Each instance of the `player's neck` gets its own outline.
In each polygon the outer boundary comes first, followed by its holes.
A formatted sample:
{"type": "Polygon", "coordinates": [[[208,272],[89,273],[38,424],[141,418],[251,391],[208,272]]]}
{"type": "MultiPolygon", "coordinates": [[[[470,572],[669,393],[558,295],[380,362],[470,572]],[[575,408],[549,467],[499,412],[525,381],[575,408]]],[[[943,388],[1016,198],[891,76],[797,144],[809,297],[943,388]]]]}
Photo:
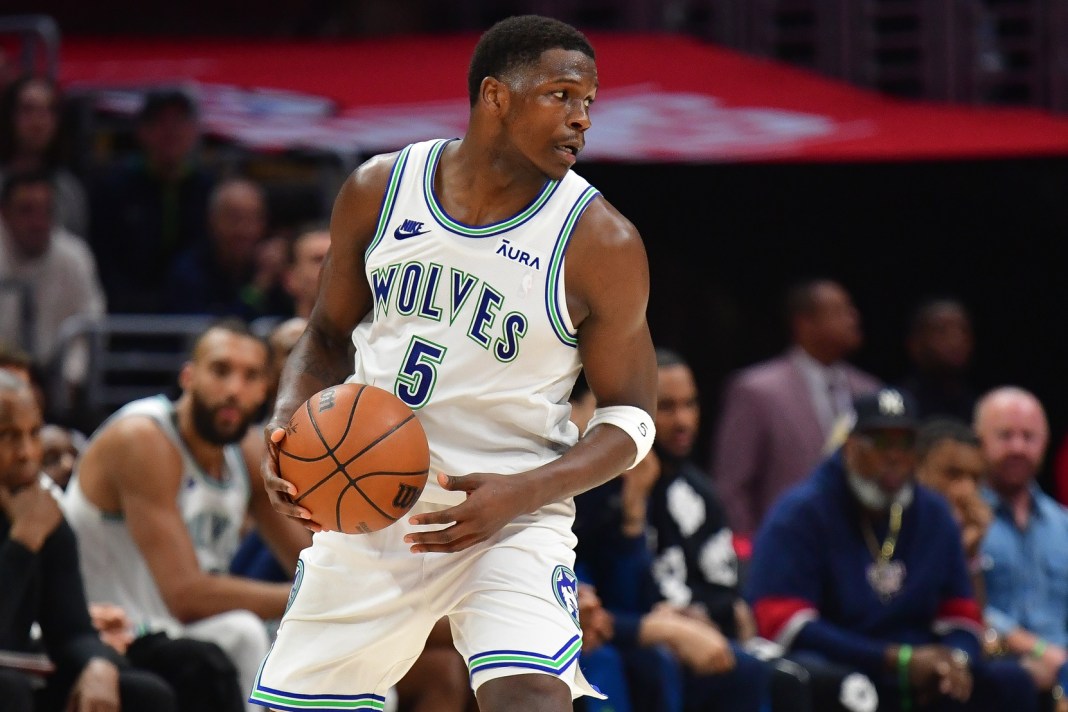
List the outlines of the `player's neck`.
{"type": "Polygon", "coordinates": [[[221,478],[224,461],[223,446],[208,441],[199,434],[194,423],[191,404],[187,397],[183,396],[178,402],[176,407],[178,432],[185,446],[194,460],[203,472],[214,478],[221,478]]]}
{"type": "Polygon", "coordinates": [[[435,175],[434,190],[438,200],[453,218],[470,225],[485,225],[511,218],[532,202],[543,189],[549,178],[528,165],[521,165],[505,151],[466,138],[445,148],[435,175]]]}

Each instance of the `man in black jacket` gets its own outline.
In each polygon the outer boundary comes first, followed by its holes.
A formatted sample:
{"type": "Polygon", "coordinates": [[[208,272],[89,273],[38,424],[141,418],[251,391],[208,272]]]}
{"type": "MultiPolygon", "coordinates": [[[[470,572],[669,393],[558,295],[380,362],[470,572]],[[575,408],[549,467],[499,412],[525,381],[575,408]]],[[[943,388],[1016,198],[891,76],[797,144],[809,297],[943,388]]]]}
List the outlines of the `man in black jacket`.
{"type": "Polygon", "coordinates": [[[30,633],[34,622],[40,625],[44,650],[56,669],[40,683],[40,678],[13,667],[0,667],[0,712],[50,712],[65,709],[79,712],[139,712],[171,712],[177,709],[173,692],[163,680],[150,673],[131,669],[128,662],[102,641],[91,623],[79,573],[74,535],[40,475],[42,418],[30,387],[10,372],[0,370],[0,582],[0,650],[28,653],[37,649],[30,633]]]}

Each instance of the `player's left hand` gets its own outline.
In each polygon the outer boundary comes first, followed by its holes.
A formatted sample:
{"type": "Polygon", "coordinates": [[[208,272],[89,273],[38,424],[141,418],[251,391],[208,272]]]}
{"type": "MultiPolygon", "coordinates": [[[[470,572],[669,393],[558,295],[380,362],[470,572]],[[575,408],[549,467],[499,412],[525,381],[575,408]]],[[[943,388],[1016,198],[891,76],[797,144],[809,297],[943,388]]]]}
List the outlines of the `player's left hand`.
{"type": "Polygon", "coordinates": [[[413,553],[438,552],[457,552],[488,539],[521,513],[529,510],[529,495],[524,489],[522,477],[480,473],[463,476],[454,476],[438,473],[438,482],[444,490],[465,492],[468,498],[461,504],[436,512],[422,513],[411,517],[408,523],[419,526],[451,524],[441,529],[407,534],[405,540],[413,553]]]}

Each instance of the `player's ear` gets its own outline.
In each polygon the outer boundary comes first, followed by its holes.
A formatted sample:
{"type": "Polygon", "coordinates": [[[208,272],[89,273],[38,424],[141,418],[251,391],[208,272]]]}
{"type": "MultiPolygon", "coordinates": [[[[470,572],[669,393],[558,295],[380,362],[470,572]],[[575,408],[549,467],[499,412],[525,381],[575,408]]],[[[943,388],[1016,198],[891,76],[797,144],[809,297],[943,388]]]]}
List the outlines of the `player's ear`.
{"type": "Polygon", "coordinates": [[[482,81],[480,88],[479,100],[485,107],[494,114],[499,116],[504,114],[507,110],[510,97],[509,93],[509,89],[507,85],[494,77],[485,77],[482,81]]]}
{"type": "Polygon", "coordinates": [[[191,384],[192,378],[192,372],[193,366],[192,362],[188,361],[182,365],[182,367],[179,373],[178,380],[180,388],[184,391],[188,389],[191,384]]]}

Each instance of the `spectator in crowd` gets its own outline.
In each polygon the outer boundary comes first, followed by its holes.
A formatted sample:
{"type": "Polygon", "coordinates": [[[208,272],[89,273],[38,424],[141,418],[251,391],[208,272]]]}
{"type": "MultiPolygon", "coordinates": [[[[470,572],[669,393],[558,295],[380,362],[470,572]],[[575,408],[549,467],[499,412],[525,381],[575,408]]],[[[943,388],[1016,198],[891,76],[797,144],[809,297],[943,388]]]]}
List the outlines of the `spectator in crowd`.
{"type": "Polygon", "coordinates": [[[32,171],[46,172],[52,178],[55,190],[55,223],[72,233],[84,237],[88,235],[89,224],[87,192],[80,179],[62,164],[60,121],[61,100],[54,83],[45,77],[33,75],[24,75],[5,88],[0,96],[0,184],[9,173],[32,171]]]}
{"type": "MultiPolygon", "coordinates": [[[[638,465],[613,480],[576,497],[576,572],[595,590],[610,617],[601,636],[622,656],[631,687],[630,694],[634,709],[738,711],[764,709],[770,702],[771,666],[743,651],[740,645],[728,637],[736,630],[734,606],[727,602],[725,615],[719,621],[714,616],[723,610],[705,610],[701,601],[679,595],[665,596],[661,588],[665,573],[672,579],[667,588],[677,588],[676,572],[664,572],[666,559],[654,560],[657,535],[649,518],[650,497],[662,470],[655,450],[638,465]]],[[[573,419],[579,412],[587,391],[581,379],[572,391],[573,419]]],[[[687,525],[695,525],[694,516],[701,503],[685,501],[687,525]]],[[[680,569],[686,564],[669,554],[670,564],[680,569]]],[[[589,667],[594,685],[601,665],[589,667]]]]}
{"type": "Polygon", "coordinates": [[[40,437],[43,449],[42,456],[42,471],[52,479],[60,489],[65,490],[72,474],[77,460],[85,444],[85,436],[80,432],[64,426],[53,424],[46,424],[41,428],[40,437]]]}
{"type": "Polygon", "coordinates": [[[232,178],[220,183],[212,193],[209,205],[209,238],[207,243],[190,248],[179,256],[169,276],[167,306],[168,311],[191,314],[234,315],[249,321],[260,316],[289,314],[291,306],[281,284],[286,254],[285,244],[279,251],[279,238],[267,238],[268,219],[266,194],[260,185],[243,178],[232,178]]]}
{"type": "MultiPolygon", "coordinates": [[[[841,449],[817,467],[808,480],[791,490],[771,511],[756,537],[747,588],[761,635],[777,642],[812,670],[826,664],[862,672],[875,683],[882,709],[1035,710],[1038,698],[1028,674],[1014,661],[986,661],[980,656],[981,615],[971,589],[959,531],[944,499],[915,482],[916,407],[907,393],[887,388],[855,400],[855,424],[841,449]]],[[[816,698],[816,709],[834,710],[839,701],[816,698]]]]}
{"type": "Polygon", "coordinates": [[[858,313],[845,289],[836,282],[821,279],[805,282],[790,289],[785,303],[793,342],[787,353],[747,368],[733,377],[725,390],[714,443],[711,472],[727,510],[727,519],[736,532],[746,538],[755,531],[768,509],[785,490],[805,477],[825,454],[825,447],[838,421],[849,414],[851,398],[876,390],[879,380],[844,361],[861,346],[862,338],[858,313]]]}
{"type": "MultiPolygon", "coordinates": [[[[54,223],[53,214],[56,196],[53,182],[46,173],[36,171],[9,174],[0,191],[0,279],[14,280],[27,284],[33,301],[32,343],[22,342],[19,298],[11,294],[0,298],[0,341],[20,345],[38,364],[46,364],[54,356],[60,324],[73,315],[100,316],[106,312],[105,299],[92,254],[83,240],[54,223]]],[[[78,382],[85,376],[84,354],[64,363],[64,372],[69,381],[78,382]]]]}
{"type": "Polygon", "coordinates": [[[292,244],[290,263],[284,277],[284,286],[293,303],[293,313],[299,317],[308,318],[318,293],[319,273],[330,246],[330,234],[327,226],[316,226],[307,229],[299,234],[292,244]]]}
{"type": "Polygon", "coordinates": [[[968,310],[960,300],[948,298],[938,298],[925,301],[915,311],[907,339],[907,351],[910,363],[910,371],[900,383],[900,388],[909,392],[915,397],[921,418],[926,419],[934,416],[951,417],[967,423],[971,420],[977,394],[971,385],[969,372],[974,346],[972,323],[968,310]]]}
{"type": "Polygon", "coordinates": [[[185,92],[165,89],[148,93],[137,117],[138,152],[95,179],[91,186],[91,217],[90,242],[100,264],[110,311],[116,313],[158,313],[164,309],[162,286],[176,257],[181,251],[207,243],[207,210],[214,179],[213,174],[200,165],[196,158],[199,130],[194,102],[185,92]]]}
{"type": "Polygon", "coordinates": [[[32,624],[39,623],[45,652],[56,670],[45,678],[45,687],[35,693],[35,677],[13,668],[0,668],[0,710],[7,712],[93,712],[156,712],[177,711],[174,694],[163,680],[145,671],[133,670],[125,658],[103,643],[91,624],[79,571],[75,538],[39,471],[41,454],[39,434],[43,419],[28,385],[10,372],[0,370],[0,581],[0,649],[28,653],[36,650],[31,637],[32,624]]]}
{"type": "Polygon", "coordinates": [[[974,425],[989,465],[989,488],[983,491],[995,515],[982,545],[987,593],[986,621],[999,636],[999,646],[1005,653],[1022,657],[1040,689],[1049,690],[1068,681],[1065,664],[1068,659],[1068,512],[1042,491],[1035,480],[1048,444],[1048,426],[1043,406],[1034,394],[1017,387],[999,387],[982,396],[976,408],[974,425]]]}
{"type": "Polygon", "coordinates": [[[115,602],[124,608],[138,628],[216,642],[236,664],[243,690],[249,690],[270,642],[264,621],[281,617],[289,595],[288,583],[271,583],[227,575],[247,512],[288,571],[295,571],[298,552],[310,543],[308,532],[275,512],[255,474],[259,471],[262,443],[260,432],[248,430],[266,394],[270,353],[265,342],[251,334],[243,322],[232,320],[213,325],[198,338],[179,378],[182,394],[175,403],[161,395],[131,402],[109,419],[93,434],[66,492],[63,505],[79,540],[84,575],[90,600],[115,602]]]}
{"type": "Polygon", "coordinates": [[[917,482],[942,495],[947,501],[959,528],[975,597],[981,608],[986,607],[985,584],[980,553],[980,546],[993,518],[992,510],[979,492],[986,475],[987,466],[977,435],[967,423],[950,418],[937,418],[926,422],[920,430],[917,439],[917,482]]]}

